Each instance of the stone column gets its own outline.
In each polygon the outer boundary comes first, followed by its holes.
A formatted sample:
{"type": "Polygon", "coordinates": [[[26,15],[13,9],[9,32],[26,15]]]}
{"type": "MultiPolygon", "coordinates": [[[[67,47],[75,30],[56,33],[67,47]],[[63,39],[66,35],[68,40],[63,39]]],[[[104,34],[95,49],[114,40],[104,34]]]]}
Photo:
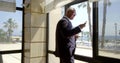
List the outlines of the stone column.
{"type": "Polygon", "coordinates": [[[47,17],[46,19],[47,14],[43,13],[45,14],[41,13],[41,10],[39,2],[41,2],[44,0],[25,0],[25,3],[29,2],[30,3],[26,5],[25,10],[24,19],[25,17],[24,22],[25,24],[24,29],[25,33],[24,31],[24,62],[27,63],[46,63],[46,21],[47,17]]]}

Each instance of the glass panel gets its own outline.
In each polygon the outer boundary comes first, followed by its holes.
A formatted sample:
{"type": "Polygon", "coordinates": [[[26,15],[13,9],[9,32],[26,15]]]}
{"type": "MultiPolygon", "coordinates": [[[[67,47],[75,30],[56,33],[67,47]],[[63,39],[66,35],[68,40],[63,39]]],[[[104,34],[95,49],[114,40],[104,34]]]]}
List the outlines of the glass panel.
{"type": "Polygon", "coordinates": [[[120,5],[120,0],[100,0],[99,3],[99,17],[98,15],[99,19],[99,24],[98,22],[99,26],[99,38],[98,42],[99,46],[99,54],[100,56],[104,56],[109,57],[116,58],[120,59],[120,16],[119,11],[120,13],[120,7],[119,9],[120,5]]]}
{"type": "Polygon", "coordinates": [[[16,0],[16,7],[23,7],[23,0],[16,0]]]}
{"type": "Polygon", "coordinates": [[[83,31],[78,34],[79,37],[76,42],[77,47],[76,48],[75,54],[87,56],[92,57],[92,3],[87,2],[84,2],[77,4],[71,6],[74,7],[76,10],[76,15],[74,19],[72,20],[74,21],[71,21],[73,25],[73,27],[78,26],[80,24],[82,24],[86,22],[86,25],[84,29],[81,30],[83,31]]]}
{"type": "Polygon", "coordinates": [[[8,54],[0,55],[0,63],[21,63],[21,53],[16,53],[18,54],[8,54]]]}
{"type": "Polygon", "coordinates": [[[21,49],[22,37],[22,11],[17,11],[13,13],[14,12],[2,12],[1,10],[0,15],[1,13],[0,18],[0,51],[11,50],[16,50],[21,49]]]}

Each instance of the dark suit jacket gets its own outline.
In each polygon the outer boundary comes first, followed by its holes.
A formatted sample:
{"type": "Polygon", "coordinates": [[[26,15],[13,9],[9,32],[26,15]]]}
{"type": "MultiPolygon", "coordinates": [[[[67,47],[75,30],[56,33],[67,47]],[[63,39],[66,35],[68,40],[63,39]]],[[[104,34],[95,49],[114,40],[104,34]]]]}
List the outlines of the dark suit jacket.
{"type": "Polygon", "coordinates": [[[58,57],[69,57],[74,55],[74,51],[76,46],[75,38],[75,34],[79,33],[80,31],[81,33],[81,30],[79,26],[78,26],[74,28],[72,28],[72,24],[71,23],[67,17],[63,17],[58,23],[56,29],[56,49],[54,54],[58,57]]]}

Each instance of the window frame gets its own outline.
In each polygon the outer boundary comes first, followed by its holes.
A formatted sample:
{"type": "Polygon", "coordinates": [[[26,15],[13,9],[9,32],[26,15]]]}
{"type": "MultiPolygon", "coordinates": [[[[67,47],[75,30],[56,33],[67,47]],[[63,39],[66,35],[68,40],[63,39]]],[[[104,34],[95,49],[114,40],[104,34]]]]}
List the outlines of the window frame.
{"type": "MultiPolygon", "coordinates": [[[[93,30],[94,28],[93,33],[93,39],[92,48],[93,54],[92,52],[93,56],[94,57],[89,57],[80,55],[76,55],[75,53],[75,59],[78,60],[84,61],[90,63],[107,63],[105,62],[109,63],[120,62],[120,59],[113,58],[101,56],[98,55],[98,50],[99,52],[98,47],[98,2],[93,2],[93,30]]],[[[47,36],[47,56],[46,63],[49,63],[48,60],[49,59],[48,54],[53,54],[54,51],[48,50],[49,40],[48,42],[49,36],[49,26],[48,28],[49,24],[49,19],[48,21],[49,17],[49,12],[47,15],[47,29],[48,27],[47,36]]],[[[75,1],[66,5],[65,6],[65,11],[66,9],[66,8],[70,6],[71,5],[83,2],[87,1],[89,0],[79,0],[75,1]]]]}
{"type": "MultiPolygon", "coordinates": [[[[22,45],[21,43],[21,49],[19,50],[14,50],[4,51],[0,51],[1,56],[2,55],[6,54],[10,54],[21,53],[21,63],[24,63],[24,7],[16,7],[16,11],[17,10],[22,12],[22,43],[21,41],[22,45]]],[[[24,2],[24,0],[23,0],[23,4],[24,2]]]]}
{"type": "Polygon", "coordinates": [[[103,63],[114,63],[115,62],[120,63],[120,59],[110,57],[100,56],[98,52],[99,52],[99,49],[98,44],[99,46],[98,42],[98,38],[99,34],[98,35],[99,31],[98,29],[99,27],[98,26],[99,22],[98,18],[99,19],[98,15],[99,17],[98,12],[98,7],[99,9],[98,3],[100,2],[94,2],[93,7],[94,5],[93,9],[94,7],[93,13],[94,11],[93,16],[94,20],[93,18],[93,25],[94,23],[93,27],[94,31],[93,29],[93,38],[94,36],[93,41],[94,39],[93,44],[93,52],[94,58],[98,61],[102,62],[103,63]]]}

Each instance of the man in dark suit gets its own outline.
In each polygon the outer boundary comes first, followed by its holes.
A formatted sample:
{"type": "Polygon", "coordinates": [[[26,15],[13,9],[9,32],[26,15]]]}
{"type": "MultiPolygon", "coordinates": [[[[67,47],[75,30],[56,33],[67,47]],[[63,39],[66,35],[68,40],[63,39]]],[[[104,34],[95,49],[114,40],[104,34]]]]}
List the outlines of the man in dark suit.
{"type": "Polygon", "coordinates": [[[75,9],[71,7],[69,8],[68,8],[66,12],[64,17],[58,22],[56,29],[56,49],[54,53],[55,55],[56,56],[60,58],[60,63],[74,63],[74,55],[76,44],[75,40],[76,40],[75,36],[76,38],[76,34],[77,34],[82,31],[81,30],[84,26],[85,28],[85,24],[87,23],[81,24],[78,26],[74,28],[72,28],[72,25],[70,21],[71,20],[75,17],[76,13],[75,9]]]}

